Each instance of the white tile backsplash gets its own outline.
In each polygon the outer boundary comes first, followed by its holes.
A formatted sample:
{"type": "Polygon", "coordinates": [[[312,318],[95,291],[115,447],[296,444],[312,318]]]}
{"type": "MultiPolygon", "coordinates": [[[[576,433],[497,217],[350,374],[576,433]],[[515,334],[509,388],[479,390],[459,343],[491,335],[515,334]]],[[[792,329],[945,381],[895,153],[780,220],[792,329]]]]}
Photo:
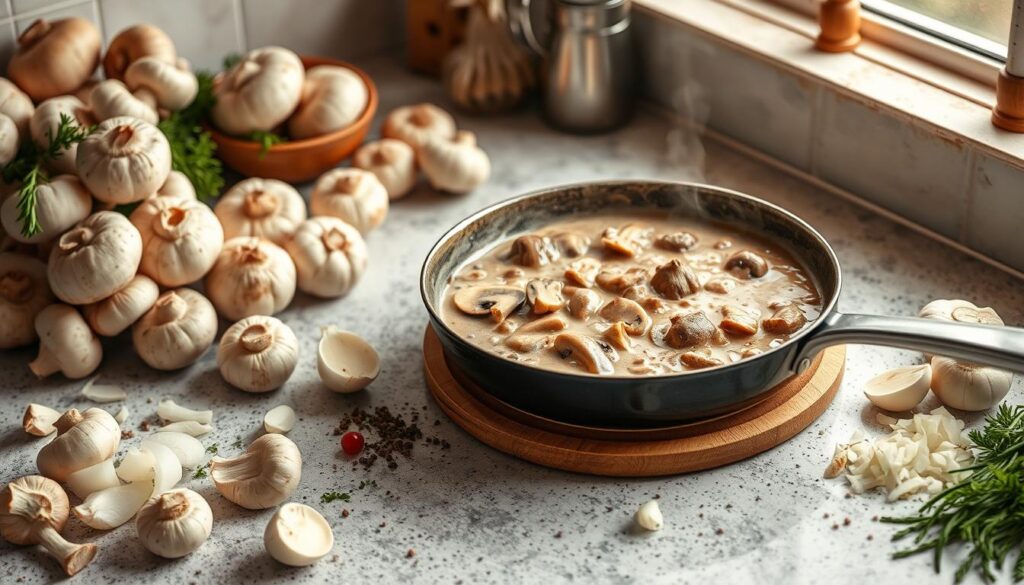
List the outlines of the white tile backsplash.
{"type": "Polygon", "coordinates": [[[973,195],[969,212],[965,240],[965,244],[1001,262],[1024,270],[1024,169],[990,157],[980,157],[974,166],[973,195]]]}
{"type": "Polygon", "coordinates": [[[58,3],[54,2],[49,2],[56,7],[44,13],[25,17],[19,17],[16,11],[15,22],[16,34],[20,35],[25,30],[31,26],[33,22],[40,18],[45,18],[48,20],[56,20],[71,17],[79,17],[87,19],[95,23],[100,27],[100,21],[96,6],[93,2],[75,3],[62,2],[58,3]]]}

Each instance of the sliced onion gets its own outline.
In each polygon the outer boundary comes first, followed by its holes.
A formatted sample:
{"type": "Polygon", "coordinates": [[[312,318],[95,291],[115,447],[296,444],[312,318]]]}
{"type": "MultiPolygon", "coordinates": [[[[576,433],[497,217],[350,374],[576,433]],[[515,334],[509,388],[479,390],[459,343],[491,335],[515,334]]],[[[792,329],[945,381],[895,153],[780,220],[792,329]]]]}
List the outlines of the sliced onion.
{"type": "Polygon", "coordinates": [[[80,394],[85,398],[98,403],[108,403],[122,401],[127,398],[127,394],[121,387],[112,385],[99,385],[94,383],[100,376],[95,376],[87,381],[80,394]]]}
{"type": "Polygon", "coordinates": [[[170,448],[158,442],[145,440],[140,447],[141,451],[150,453],[154,459],[154,483],[152,495],[158,495],[174,487],[182,478],[182,466],[178,458],[170,448]]]}
{"type": "Polygon", "coordinates": [[[144,451],[136,447],[131,447],[126,453],[117,469],[117,476],[122,480],[126,482],[132,482],[144,480],[152,480],[155,473],[154,469],[155,467],[154,455],[148,451],[144,451]]]}
{"type": "Polygon", "coordinates": [[[163,420],[168,422],[193,421],[204,424],[209,424],[212,420],[212,411],[208,410],[201,411],[193,410],[177,404],[172,399],[164,399],[159,402],[157,409],[157,415],[163,420]]]}
{"type": "Polygon", "coordinates": [[[122,428],[130,415],[130,413],[126,406],[121,406],[120,408],[114,416],[115,420],[122,428]]]}
{"type": "Polygon", "coordinates": [[[92,493],[121,485],[113,464],[114,459],[110,458],[92,466],[77,471],[68,476],[67,485],[75,495],[82,499],[86,498],[92,493]]]}
{"type": "Polygon", "coordinates": [[[213,428],[211,425],[199,423],[195,421],[179,421],[157,428],[155,432],[179,432],[187,434],[194,437],[201,436],[212,432],[213,428]]]}
{"type": "Polygon", "coordinates": [[[115,528],[127,522],[132,518],[151,496],[154,490],[154,482],[150,479],[117,486],[95,492],[89,495],[81,505],[74,507],[74,513],[85,524],[95,529],[106,530],[115,528]]]}
{"type": "Polygon", "coordinates": [[[152,434],[144,440],[143,447],[150,443],[156,442],[168,447],[178,459],[182,467],[195,468],[203,462],[205,451],[203,444],[197,439],[188,434],[180,432],[161,432],[152,434]]]}
{"type": "Polygon", "coordinates": [[[289,405],[279,405],[266,413],[264,419],[264,427],[267,433],[275,433],[284,434],[293,429],[297,419],[294,411],[289,405]]]}

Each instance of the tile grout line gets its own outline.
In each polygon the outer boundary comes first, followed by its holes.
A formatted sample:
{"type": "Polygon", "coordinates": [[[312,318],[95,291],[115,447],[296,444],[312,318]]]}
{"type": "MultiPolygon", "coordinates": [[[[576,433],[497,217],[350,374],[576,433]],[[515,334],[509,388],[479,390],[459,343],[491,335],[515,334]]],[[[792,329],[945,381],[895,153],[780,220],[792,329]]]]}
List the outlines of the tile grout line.
{"type": "Polygon", "coordinates": [[[248,35],[245,24],[245,12],[243,0],[233,0],[232,4],[236,30],[240,45],[239,52],[243,54],[249,51],[248,42],[248,35]]]}
{"type": "MultiPolygon", "coordinates": [[[[97,23],[101,36],[101,40],[105,45],[105,40],[107,37],[105,27],[105,22],[102,9],[100,5],[100,0],[92,0],[93,8],[97,23]]],[[[102,61],[100,65],[102,68],[102,61]]],[[[105,52],[105,46],[104,48],[104,54],[105,52]]]]}
{"type": "Polygon", "coordinates": [[[823,115],[824,101],[824,88],[819,86],[814,86],[814,90],[813,105],[811,109],[810,126],[811,135],[808,144],[808,173],[813,176],[818,176],[818,159],[817,154],[818,150],[817,146],[819,138],[819,128],[822,124],[821,119],[823,115]]]}
{"type": "Polygon", "coordinates": [[[55,2],[44,7],[34,9],[23,12],[25,13],[14,14],[13,5],[13,0],[10,1],[12,15],[7,19],[14,22],[31,18],[38,18],[54,12],[68,8],[89,4],[93,4],[93,0],[67,0],[59,2],[55,2]]]}

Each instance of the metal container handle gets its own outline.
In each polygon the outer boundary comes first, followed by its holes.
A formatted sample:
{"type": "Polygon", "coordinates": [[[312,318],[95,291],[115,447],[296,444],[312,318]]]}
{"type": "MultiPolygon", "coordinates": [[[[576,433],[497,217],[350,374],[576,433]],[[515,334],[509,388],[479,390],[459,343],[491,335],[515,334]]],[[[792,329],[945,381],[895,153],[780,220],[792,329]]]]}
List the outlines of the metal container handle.
{"type": "Polygon", "coordinates": [[[813,332],[805,338],[795,357],[796,371],[805,369],[813,356],[826,347],[846,343],[876,345],[911,349],[1024,373],[1024,328],[993,326],[951,322],[920,318],[847,314],[836,311],[826,316],[813,332]]]}
{"type": "Polygon", "coordinates": [[[548,52],[546,47],[540,42],[535,33],[532,22],[531,13],[531,0],[506,0],[509,27],[515,37],[539,56],[545,56],[548,52]]]}

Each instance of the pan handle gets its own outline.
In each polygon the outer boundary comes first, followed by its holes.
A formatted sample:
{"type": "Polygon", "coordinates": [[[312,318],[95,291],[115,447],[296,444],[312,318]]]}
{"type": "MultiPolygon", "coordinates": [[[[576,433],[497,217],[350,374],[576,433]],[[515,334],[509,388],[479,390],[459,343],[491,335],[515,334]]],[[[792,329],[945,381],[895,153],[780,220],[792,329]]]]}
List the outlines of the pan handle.
{"type": "Polygon", "coordinates": [[[836,311],[826,317],[804,341],[797,351],[794,363],[798,372],[805,369],[814,355],[826,347],[846,343],[888,346],[917,350],[1024,373],[1024,328],[991,326],[950,322],[923,318],[845,314],[836,311]]]}

